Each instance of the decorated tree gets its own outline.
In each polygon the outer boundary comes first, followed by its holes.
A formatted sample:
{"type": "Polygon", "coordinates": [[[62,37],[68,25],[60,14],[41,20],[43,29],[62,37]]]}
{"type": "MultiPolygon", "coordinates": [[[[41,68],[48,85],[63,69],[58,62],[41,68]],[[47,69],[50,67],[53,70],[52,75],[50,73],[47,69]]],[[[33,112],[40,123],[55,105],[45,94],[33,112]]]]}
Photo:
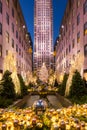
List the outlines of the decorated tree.
{"type": "Polygon", "coordinates": [[[44,82],[47,82],[48,80],[48,71],[44,62],[39,72],[39,79],[44,82]]]}
{"type": "Polygon", "coordinates": [[[76,59],[73,59],[71,60],[71,64],[69,72],[69,76],[66,84],[65,96],[69,96],[70,88],[70,87],[72,83],[72,79],[74,74],[77,69],[78,71],[81,75],[84,61],[84,57],[82,53],[78,53],[75,58],[76,59]]]}
{"type": "Polygon", "coordinates": [[[8,70],[8,71],[12,72],[11,77],[14,84],[14,88],[17,95],[20,95],[21,93],[19,80],[17,74],[16,60],[16,55],[14,54],[10,51],[8,51],[8,55],[5,57],[4,62],[4,72],[8,70]]]}

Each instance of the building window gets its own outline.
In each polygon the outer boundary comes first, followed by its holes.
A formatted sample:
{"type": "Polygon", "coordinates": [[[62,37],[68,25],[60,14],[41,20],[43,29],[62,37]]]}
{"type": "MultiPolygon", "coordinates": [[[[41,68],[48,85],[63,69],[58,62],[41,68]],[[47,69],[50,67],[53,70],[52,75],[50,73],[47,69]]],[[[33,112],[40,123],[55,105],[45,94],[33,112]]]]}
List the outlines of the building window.
{"type": "Polygon", "coordinates": [[[80,21],[80,12],[77,17],[77,25],[79,25],[80,21]]]}
{"type": "Polygon", "coordinates": [[[12,15],[14,18],[14,9],[12,7],[12,15]]]}
{"type": "Polygon", "coordinates": [[[84,35],[87,35],[87,21],[84,25],[84,35]]]}
{"type": "Polygon", "coordinates": [[[78,8],[80,4],[80,0],[77,0],[77,8],[78,8]]]}
{"type": "Polygon", "coordinates": [[[66,33],[67,31],[67,23],[66,25],[66,33]]]}
{"type": "Polygon", "coordinates": [[[73,39],[72,42],[72,48],[74,48],[75,44],[75,39],[73,39]]]}
{"type": "Polygon", "coordinates": [[[72,27],[72,33],[74,33],[75,24],[73,22],[72,27]]]}
{"type": "Polygon", "coordinates": [[[23,51],[22,53],[22,59],[23,57],[23,51]]]}
{"type": "Polygon", "coordinates": [[[0,35],[2,35],[2,24],[0,22],[0,35]]]}
{"type": "Polygon", "coordinates": [[[71,50],[71,45],[69,45],[69,53],[71,50]]]}
{"type": "Polygon", "coordinates": [[[77,53],[78,55],[80,52],[80,50],[78,50],[77,53]]]}
{"type": "Polygon", "coordinates": [[[0,12],[2,15],[2,2],[0,0],[0,12]]]}
{"type": "Polygon", "coordinates": [[[66,55],[68,55],[68,47],[66,50],[66,55]]]}
{"type": "Polygon", "coordinates": [[[8,50],[6,50],[6,57],[8,54],[8,50]]]}
{"type": "Polygon", "coordinates": [[[9,16],[7,12],[6,13],[6,21],[9,26],[9,16]]]}
{"type": "Polygon", "coordinates": [[[21,55],[21,49],[19,47],[19,55],[21,55]]]}
{"type": "Polygon", "coordinates": [[[73,7],[72,11],[72,15],[74,18],[75,13],[75,9],[73,7]]]}
{"type": "Polygon", "coordinates": [[[19,41],[21,44],[21,37],[19,35],[19,41]]]}
{"type": "Polygon", "coordinates": [[[18,31],[16,31],[16,37],[18,40],[18,31]]]}
{"type": "Polygon", "coordinates": [[[9,43],[9,34],[6,30],[6,43],[9,43]]]}
{"type": "Polygon", "coordinates": [[[12,31],[14,34],[14,24],[12,22],[12,31]]]}
{"type": "Polygon", "coordinates": [[[77,43],[81,42],[80,41],[80,32],[78,32],[77,35],[77,43]]]}
{"type": "Polygon", "coordinates": [[[9,5],[9,0],[6,0],[6,3],[8,7],[9,5]]]}
{"type": "Polygon", "coordinates": [[[2,45],[0,45],[0,57],[2,57],[2,45]]]}
{"type": "Polygon", "coordinates": [[[87,57],[87,43],[84,47],[84,56],[87,57]]]}
{"type": "Polygon", "coordinates": [[[12,48],[14,48],[14,40],[12,38],[12,48]]]}
{"type": "Polygon", "coordinates": [[[16,52],[18,52],[18,45],[16,43],[16,52]]]}
{"type": "Polygon", "coordinates": [[[87,11],[87,0],[85,0],[85,3],[84,3],[83,7],[84,15],[87,11]]]}

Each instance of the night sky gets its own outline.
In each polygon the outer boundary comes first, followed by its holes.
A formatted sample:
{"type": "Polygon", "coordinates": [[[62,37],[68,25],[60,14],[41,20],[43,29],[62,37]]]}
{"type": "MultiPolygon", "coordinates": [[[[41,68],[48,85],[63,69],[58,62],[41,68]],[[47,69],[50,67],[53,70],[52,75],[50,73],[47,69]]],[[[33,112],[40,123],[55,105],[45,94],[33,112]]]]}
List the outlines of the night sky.
{"type": "MultiPolygon", "coordinates": [[[[59,30],[61,23],[63,17],[67,2],[67,0],[53,0],[53,37],[54,41],[53,39],[54,43],[59,33],[59,30]]],[[[19,0],[21,5],[21,6],[24,16],[28,29],[29,33],[30,32],[33,42],[34,40],[34,0],[19,0]]]]}

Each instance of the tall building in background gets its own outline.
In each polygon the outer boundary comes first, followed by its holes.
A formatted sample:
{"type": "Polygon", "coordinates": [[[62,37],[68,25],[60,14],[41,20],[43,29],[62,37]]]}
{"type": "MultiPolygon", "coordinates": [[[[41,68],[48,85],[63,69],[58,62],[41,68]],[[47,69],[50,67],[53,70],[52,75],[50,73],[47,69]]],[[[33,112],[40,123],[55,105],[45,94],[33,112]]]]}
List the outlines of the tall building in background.
{"type": "Polygon", "coordinates": [[[51,60],[53,60],[52,56],[53,48],[53,23],[52,19],[53,15],[52,4],[52,0],[35,0],[34,3],[35,1],[34,6],[34,70],[39,70],[40,67],[41,69],[42,64],[45,63],[48,69],[51,68],[53,61],[51,60]]]}

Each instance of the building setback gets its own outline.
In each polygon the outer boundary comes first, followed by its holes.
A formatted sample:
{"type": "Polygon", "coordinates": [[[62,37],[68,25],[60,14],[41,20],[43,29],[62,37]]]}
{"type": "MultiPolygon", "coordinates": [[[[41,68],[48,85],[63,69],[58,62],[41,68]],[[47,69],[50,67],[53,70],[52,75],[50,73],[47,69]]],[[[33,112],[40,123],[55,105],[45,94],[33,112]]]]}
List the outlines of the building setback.
{"type": "MultiPolygon", "coordinates": [[[[4,71],[4,64],[6,56],[8,56],[9,52],[12,53],[13,58],[15,55],[16,59],[15,58],[16,62],[17,73],[22,74],[24,74],[29,71],[32,71],[32,55],[31,51],[32,45],[32,41],[30,35],[27,31],[28,31],[26,25],[22,12],[19,1],[17,0],[0,0],[0,73],[2,74],[4,71]]],[[[11,72],[11,65],[9,69],[11,72]]],[[[10,62],[12,62],[11,60],[10,62]]]]}
{"type": "Polygon", "coordinates": [[[52,43],[53,45],[53,23],[52,19],[53,15],[52,6],[52,0],[35,0],[34,3],[34,70],[39,70],[39,69],[42,65],[44,63],[46,64],[47,68],[50,68],[51,66],[52,61],[53,63],[52,59],[53,61],[52,57],[53,47],[52,43]]]}
{"type": "Polygon", "coordinates": [[[77,56],[80,55],[78,62],[79,66],[81,62],[82,66],[81,64],[81,75],[85,77],[87,81],[87,0],[68,0],[67,6],[65,11],[63,19],[61,25],[60,29],[60,33],[55,43],[56,53],[55,62],[56,60],[56,72],[62,73],[67,72],[65,73],[69,73],[69,71],[73,61],[75,61],[77,56]],[[82,62],[81,60],[82,57],[82,62]]]}

